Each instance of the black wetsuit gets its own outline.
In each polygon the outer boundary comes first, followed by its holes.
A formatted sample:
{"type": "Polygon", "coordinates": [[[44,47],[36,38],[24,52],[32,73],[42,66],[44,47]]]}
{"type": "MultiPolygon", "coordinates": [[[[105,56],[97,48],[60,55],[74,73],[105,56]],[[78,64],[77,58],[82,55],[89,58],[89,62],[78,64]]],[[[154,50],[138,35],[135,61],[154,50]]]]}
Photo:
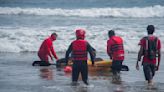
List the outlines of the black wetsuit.
{"type": "MultiPolygon", "coordinates": [[[[72,82],[77,82],[78,80],[79,75],[81,72],[83,82],[86,84],[88,84],[87,79],[88,81],[88,69],[87,60],[73,60],[72,73],[72,82]]],[[[91,57],[92,64],[94,64],[94,60],[95,56],[91,53],[93,53],[93,48],[89,45],[91,44],[87,43],[87,53],[88,51],[91,57]]],[[[66,56],[65,57],[66,59],[66,63],[68,63],[69,55],[72,51],[72,44],[71,44],[66,52],[66,56]]]]}

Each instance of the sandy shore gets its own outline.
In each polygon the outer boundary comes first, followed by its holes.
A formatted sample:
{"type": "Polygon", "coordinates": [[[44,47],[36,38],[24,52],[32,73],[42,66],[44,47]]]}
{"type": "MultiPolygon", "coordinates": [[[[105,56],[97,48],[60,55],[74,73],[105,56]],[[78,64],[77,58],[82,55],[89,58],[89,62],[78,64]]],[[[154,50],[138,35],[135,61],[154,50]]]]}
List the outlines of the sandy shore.
{"type": "MultiPolygon", "coordinates": [[[[138,71],[135,70],[135,66],[137,54],[126,54],[126,57],[124,63],[125,64],[129,66],[130,70],[129,72],[122,72],[121,74],[122,80],[122,84],[113,84],[111,81],[111,75],[110,71],[100,71],[92,74],[90,71],[89,76],[89,81],[91,85],[87,87],[84,87],[84,84],[83,84],[80,79],[80,85],[76,87],[73,87],[70,85],[71,81],[71,73],[65,73],[62,69],[58,69],[54,66],[46,67],[35,67],[31,66],[31,65],[34,60],[38,60],[36,53],[0,53],[0,92],[101,92],[99,91],[108,92],[159,92],[163,92],[164,90],[164,82],[163,78],[164,74],[164,64],[161,60],[161,65],[160,69],[156,74],[155,79],[154,77],[155,84],[154,88],[150,90],[151,89],[148,90],[145,81],[144,83],[144,78],[142,70],[138,71]]],[[[98,56],[106,59],[108,58],[105,53],[101,53],[103,54],[98,54],[98,56]]],[[[59,55],[60,58],[64,58],[61,56],[65,56],[61,53],[57,55],[59,55]]]]}

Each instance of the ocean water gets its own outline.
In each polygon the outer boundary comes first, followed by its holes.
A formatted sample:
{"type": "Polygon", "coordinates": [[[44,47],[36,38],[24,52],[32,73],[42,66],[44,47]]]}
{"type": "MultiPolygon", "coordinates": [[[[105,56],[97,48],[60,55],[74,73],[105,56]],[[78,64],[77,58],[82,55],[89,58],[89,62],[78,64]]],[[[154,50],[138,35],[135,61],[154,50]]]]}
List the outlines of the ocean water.
{"type": "Polygon", "coordinates": [[[138,44],[139,40],[144,36],[147,35],[146,30],[147,25],[151,24],[155,25],[156,29],[155,35],[156,35],[160,38],[162,43],[164,43],[164,0],[68,0],[9,0],[0,0],[0,43],[0,52],[34,52],[38,51],[38,49],[42,41],[47,37],[53,32],[57,32],[58,36],[57,40],[54,42],[55,50],[58,52],[65,52],[69,45],[75,38],[75,33],[74,33],[77,28],[82,28],[86,30],[86,38],[91,45],[98,51],[96,52],[102,52],[106,53],[106,42],[108,38],[107,34],[109,30],[114,29],[117,35],[121,36],[124,40],[124,44],[126,52],[138,52],[139,47],[138,44]]]}
{"type": "MultiPolygon", "coordinates": [[[[156,74],[154,78],[154,85],[152,89],[148,89],[147,83],[144,79],[144,75],[141,66],[139,71],[138,72],[135,68],[136,60],[137,53],[132,53],[126,54],[126,57],[124,63],[125,64],[129,66],[130,71],[122,71],[121,73],[121,77],[122,81],[121,84],[118,84],[112,83],[112,75],[110,71],[106,70],[106,68],[102,69],[97,69],[94,66],[95,70],[90,68],[93,68],[89,66],[89,79],[90,86],[85,86],[82,81],[80,77],[79,80],[80,85],[76,86],[71,86],[71,73],[68,73],[64,72],[63,68],[59,69],[54,66],[44,67],[34,67],[31,65],[33,61],[38,59],[36,53],[14,53],[16,54],[10,53],[0,53],[0,92],[101,92],[99,91],[108,92],[164,92],[164,82],[163,78],[164,74],[164,64],[162,61],[161,63],[160,70],[156,72],[156,74]]],[[[106,58],[106,56],[103,52],[99,57],[106,58]]],[[[63,56],[62,52],[59,56],[63,56]]],[[[162,56],[162,60],[164,59],[162,56]]]]}
{"type": "MultiPolygon", "coordinates": [[[[138,43],[141,38],[147,35],[146,30],[147,25],[151,24],[155,25],[156,29],[155,35],[161,39],[161,43],[164,44],[164,0],[0,0],[0,69],[0,92],[101,92],[99,91],[108,92],[164,92],[164,82],[163,78],[164,74],[164,70],[163,55],[161,61],[160,70],[156,74],[154,78],[155,84],[155,88],[151,89],[147,89],[147,85],[144,80],[144,76],[142,70],[142,66],[138,72],[135,68],[137,57],[137,53],[139,48],[138,43]],[[34,60],[38,60],[37,52],[42,41],[52,33],[55,32],[58,34],[58,38],[54,43],[55,49],[59,58],[63,58],[66,50],[71,42],[75,39],[75,30],[78,28],[82,28],[86,30],[86,39],[97,51],[97,56],[105,59],[109,59],[106,53],[106,43],[108,39],[107,32],[112,29],[115,30],[116,34],[122,37],[124,41],[125,52],[133,52],[131,53],[126,53],[125,57],[124,64],[129,66],[130,70],[129,72],[121,72],[122,84],[119,85],[111,83],[111,72],[109,71],[100,70],[95,72],[89,70],[89,82],[94,86],[88,87],[84,87],[82,82],[80,79],[80,86],[74,87],[70,86],[71,80],[71,73],[65,73],[62,68],[58,70],[55,66],[45,67],[36,67],[30,66],[34,60]],[[26,52],[28,53],[21,53],[26,52]]],[[[162,44],[162,52],[164,52],[164,47],[162,44]]]]}

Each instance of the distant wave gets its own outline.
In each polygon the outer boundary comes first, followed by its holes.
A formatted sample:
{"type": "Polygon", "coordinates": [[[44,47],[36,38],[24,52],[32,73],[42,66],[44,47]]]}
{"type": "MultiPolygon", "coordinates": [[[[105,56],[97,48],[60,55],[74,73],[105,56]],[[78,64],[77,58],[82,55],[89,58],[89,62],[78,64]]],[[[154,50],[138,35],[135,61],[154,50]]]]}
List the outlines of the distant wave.
{"type": "Polygon", "coordinates": [[[154,5],[156,6],[142,7],[143,8],[139,7],[125,8],[97,8],[81,9],[62,9],[58,8],[54,9],[48,8],[22,8],[18,7],[14,8],[8,7],[0,7],[0,14],[9,15],[41,15],[48,15],[63,16],[67,16],[86,17],[137,17],[141,18],[152,17],[164,17],[164,6],[158,5],[154,5]]]}
{"type": "MultiPolygon", "coordinates": [[[[57,33],[59,36],[55,42],[54,41],[55,50],[58,52],[65,52],[72,41],[73,40],[75,39],[74,31],[68,31],[76,28],[78,27],[76,26],[60,26],[62,27],[43,28],[41,31],[40,28],[35,28],[21,27],[17,28],[11,27],[0,27],[0,53],[3,52],[37,52],[37,49],[38,51],[40,45],[45,38],[52,33],[51,29],[62,30],[64,31],[57,31],[57,33]]],[[[96,26],[92,26],[92,27],[88,29],[86,28],[88,27],[83,27],[87,29],[87,30],[85,31],[87,32],[86,36],[87,41],[98,51],[96,52],[105,52],[106,50],[106,42],[108,38],[107,35],[106,29],[110,29],[111,28],[110,26],[108,27],[104,30],[105,26],[99,25],[101,26],[96,26]],[[87,31],[88,30],[90,30],[91,31],[87,31]]],[[[142,30],[138,31],[131,31],[135,29],[128,30],[123,28],[124,29],[117,30],[116,33],[121,36],[124,40],[124,46],[126,51],[129,52],[138,52],[139,48],[138,43],[141,37],[142,37],[145,35],[145,31],[142,30]]],[[[163,29],[162,31],[158,31],[158,32],[157,36],[160,37],[162,43],[163,41],[164,43],[164,36],[163,29]]],[[[162,49],[162,52],[164,52],[164,49],[162,49]]],[[[78,29],[80,27],[79,25],[78,29]]]]}

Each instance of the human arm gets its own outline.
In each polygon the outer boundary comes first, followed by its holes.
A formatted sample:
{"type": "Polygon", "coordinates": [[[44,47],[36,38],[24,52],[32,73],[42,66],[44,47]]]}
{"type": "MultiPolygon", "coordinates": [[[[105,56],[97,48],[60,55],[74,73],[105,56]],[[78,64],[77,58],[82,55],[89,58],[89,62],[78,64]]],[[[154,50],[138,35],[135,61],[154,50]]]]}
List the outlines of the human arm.
{"type": "Polygon", "coordinates": [[[156,49],[158,49],[157,53],[158,57],[158,61],[156,70],[158,71],[159,69],[159,67],[161,59],[161,43],[159,39],[158,41],[158,48],[156,49]]]}
{"type": "Polygon", "coordinates": [[[158,54],[158,60],[157,69],[156,69],[158,72],[160,63],[161,57],[161,51],[159,49],[158,54]]]}
{"type": "Polygon", "coordinates": [[[72,42],[71,44],[67,50],[65,56],[66,62],[66,66],[68,63],[69,55],[72,51],[72,42]]]}
{"type": "Polygon", "coordinates": [[[53,60],[52,56],[50,52],[52,51],[50,50],[52,49],[48,48],[48,54],[50,57],[52,61],[53,61],[53,60]]]}
{"type": "Polygon", "coordinates": [[[112,54],[110,48],[111,50],[111,45],[109,43],[109,39],[107,42],[107,53],[111,60],[112,58],[112,54]]]}
{"type": "Polygon", "coordinates": [[[53,59],[52,54],[56,59],[57,61],[58,59],[58,58],[54,50],[52,40],[49,38],[45,40],[45,45],[46,47],[45,48],[47,49],[47,53],[50,57],[53,62],[53,59]]]}
{"type": "Polygon", "coordinates": [[[87,44],[87,50],[89,53],[91,58],[92,64],[92,66],[94,66],[94,62],[96,51],[88,42],[87,44]]]}
{"type": "MultiPolygon", "coordinates": [[[[51,46],[51,52],[53,56],[54,56],[57,61],[58,59],[58,58],[55,51],[54,52],[54,48],[55,47],[51,46]]],[[[52,56],[51,55],[51,57],[52,57],[52,56]]],[[[52,60],[53,60],[53,59],[52,58],[52,60]]]]}
{"type": "Polygon", "coordinates": [[[44,45],[45,47],[43,48],[47,49],[46,53],[47,53],[49,57],[50,55],[50,57],[53,62],[53,59],[51,53],[51,41],[50,43],[49,39],[47,39],[44,41],[44,45]]]}
{"type": "Polygon", "coordinates": [[[143,54],[143,47],[141,45],[139,52],[138,51],[138,56],[136,65],[136,69],[139,70],[139,63],[141,60],[141,58],[143,54]]]}
{"type": "Polygon", "coordinates": [[[136,65],[136,69],[139,70],[139,62],[140,62],[142,57],[144,54],[144,47],[145,41],[145,37],[143,37],[139,42],[138,44],[140,47],[138,54],[136,65]]]}

